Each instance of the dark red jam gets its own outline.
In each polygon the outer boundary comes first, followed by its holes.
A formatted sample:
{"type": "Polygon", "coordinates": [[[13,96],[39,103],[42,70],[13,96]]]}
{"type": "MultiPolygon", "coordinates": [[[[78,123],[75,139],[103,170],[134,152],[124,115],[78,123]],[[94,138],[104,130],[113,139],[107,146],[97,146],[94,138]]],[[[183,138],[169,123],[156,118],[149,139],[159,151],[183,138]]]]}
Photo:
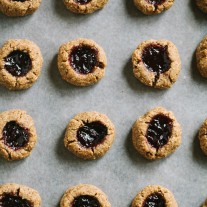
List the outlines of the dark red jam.
{"type": "Polygon", "coordinates": [[[0,197],[0,207],[31,207],[33,206],[30,201],[29,201],[25,199],[24,199],[18,195],[14,195],[9,193],[6,193],[1,196],[0,197]]]}
{"type": "Polygon", "coordinates": [[[150,122],[147,131],[146,136],[148,141],[151,145],[152,146],[158,150],[160,148],[166,144],[167,144],[168,141],[172,134],[172,131],[173,123],[171,119],[163,114],[159,114],[155,116],[154,116],[150,122]]]}
{"type": "Polygon", "coordinates": [[[30,57],[28,53],[18,50],[14,50],[16,51],[11,52],[8,56],[4,58],[5,65],[5,69],[11,74],[18,77],[21,76],[25,76],[32,68],[32,62],[30,57]]]}
{"type": "Polygon", "coordinates": [[[164,3],[166,0],[146,0],[147,2],[155,6],[158,6],[164,3]]]}
{"type": "Polygon", "coordinates": [[[99,207],[101,206],[99,202],[95,197],[87,195],[83,195],[75,198],[73,203],[73,207],[99,207]]]}
{"type": "Polygon", "coordinates": [[[88,3],[92,1],[93,0],[75,0],[76,3],[83,5],[88,3]]]}
{"type": "Polygon", "coordinates": [[[164,73],[170,69],[171,61],[169,57],[168,51],[168,47],[167,46],[163,46],[156,44],[150,44],[143,49],[142,54],[142,60],[147,69],[158,74],[164,73]]]}
{"type": "Polygon", "coordinates": [[[17,150],[24,147],[29,141],[29,133],[28,129],[26,129],[20,126],[17,122],[13,121],[9,121],[4,127],[3,130],[3,137],[5,145],[6,145],[14,150],[17,150]]]}
{"type": "Polygon", "coordinates": [[[74,47],[71,52],[69,56],[69,60],[70,64],[72,67],[77,73],[84,74],[92,73],[95,67],[98,63],[97,58],[97,54],[98,54],[97,50],[87,45],[79,45],[81,46],[74,47]]]}
{"type": "Polygon", "coordinates": [[[149,195],[146,199],[143,204],[143,207],[166,207],[166,203],[164,198],[161,194],[157,193],[152,193],[154,194],[149,195]]]}
{"type": "Polygon", "coordinates": [[[78,129],[77,134],[77,138],[79,142],[82,146],[87,147],[85,148],[95,147],[102,142],[107,134],[108,131],[106,126],[100,122],[98,121],[95,122],[87,123],[83,126],[78,129]]]}

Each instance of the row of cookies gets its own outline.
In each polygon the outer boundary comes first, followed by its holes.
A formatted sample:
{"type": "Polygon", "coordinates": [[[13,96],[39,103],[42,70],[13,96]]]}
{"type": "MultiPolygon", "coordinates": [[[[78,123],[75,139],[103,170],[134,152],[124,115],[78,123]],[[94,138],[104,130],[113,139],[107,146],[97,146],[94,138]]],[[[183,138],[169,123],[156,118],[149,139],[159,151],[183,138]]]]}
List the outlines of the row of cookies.
{"type": "MultiPolygon", "coordinates": [[[[40,5],[42,0],[0,0],[0,11],[6,15],[9,16],[23,16],[34,13],[39,7],[40,5]]],[[[85,14],[89,14],[103,8],[108,2],[108,0],[64,0],[64,3],[66,7],[67,8],[71,11],[75,13],[85,14]]],[[[174,4],[174,0],[134,0],[134,3],[137,8],[143,13],[147,15],[158,14],[164,11],[169,9],[174,4]]],[[[195,0],[195,1],[197,5],[203,12],[207,13],[207,0],[195,0]]]]}
{"type": "MultiPolygon", "coordinates": [[[[178,78],[181,68],[181,60],[176,46],[171,42],[167,40],[148,40],[141,43],[133,53],[132,58],[134,76],[144,84],[152,87],[164,89],[169,88],[175,83],[178,78]]],[[[98,45],[95,41],[88,39],[76,39],[61,45],[59,50],[57,63],[62,79],[76,86],[88,86],[96,83],[104,77],[107,64],[107,60],[106,55],[102,47],[98,45]]],[[[6,42],[0,50],[0,84],[11,90],[18,90],[30,88],[38,78],[40,74],[43,63],[43,58],[39,47],[34,43],[28,40],[22,39],[11,39],[6,42]]],[[[207,37],[205,37],[198,46],[196,51],[197,67],[203,77],[207,77],[207,37]]]]}
{"type": "MultiPolygon", "coordinates": [[[[106,194],[101,190],[94,185],[84,184],[80,184],[70,188],[66,190],[60,202],[60,207],[111,207],[111,204],[110,204],[106,194]]],[[[11,183],[5,184],[0,186],[0,207],[13,207],[18,205],[18,207],[40,207],[42,202],[39,193],[35,190],[29,187],[22,185],[11,183]]],[[[159,185],[151,185],[147,186],[139,192],[133,200],[131,207],[179,207],[172,192],[166,188],[159,185]]],[[[207,201],[201,207],[207,207],[207,201]]]]}
{"type": "MultiPolygon", "coordinates": [[[[134,124],[132,128],[132,141],[135,148],[141,155],[148,159],[153,160],[163,158],[168,156],[171,154],[180,146],[182,138],[181,126],[176,119],[173,113],[161,107],[156,107],[139,118],[134,124]]],[[[114,125],[106,115],[96,112],[83,112],[78,114],[71,120],[67,126],[64,138],[64,144],[67,149],[75,155],[81,158],[93,160],[102,157],[111,147],[115,139],[115,129],[114,125]]],[[[37,139],[36,131],[33,119],[25,111],[19,110],[11,110],[0,113],[0,130],[1,134],[0,139],[0,153],[6,160],[17,160],[25,158],[29,156],[35,146],[37,139]]],[[[206,119],[199,131],[199,137],[201,149],[207,156],[207,121],[206,119]]]]}

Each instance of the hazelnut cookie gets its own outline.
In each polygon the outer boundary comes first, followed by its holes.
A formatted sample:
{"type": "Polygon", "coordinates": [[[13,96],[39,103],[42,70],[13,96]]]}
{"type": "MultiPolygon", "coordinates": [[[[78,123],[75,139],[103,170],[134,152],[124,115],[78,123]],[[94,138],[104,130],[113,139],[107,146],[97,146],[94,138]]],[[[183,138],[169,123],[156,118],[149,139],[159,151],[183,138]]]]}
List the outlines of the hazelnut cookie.
{"type": "Polygon", "coordinates": [[[202,207],[207,207],[207,198],[206,200],[202,207]]]}
{"type": "Polygon", "coordinates": [[[41,205],[41,198],[38,192],[35,190],[26,186],[12,183],[10,184],[11,183],[8,184],[0,185],[0,206],[3,207],[40,207],[41,205]]]}
{"type": "Polygon", "coordinates": [[[207,35],[200,43],[197,48],[196,51],[196,56],[197,68],[200,73],[203,77],[207,78],[207,35]]]}
{"type": "Polygon", "coordinates": [[[161,107],[156,107],[145,114],[138,119],[133,126],[132,131],[132,138],[133,144],[136,150],[143,156],[148,159],[153,160],[165,157],[169,155],[175,151],[179,147],[181,143],[181,129],[180,125],[177,121],[173,113],[161,107]]]}
{"type": "Polygon", "coordinates": [[[10,161],[12,160],[16,160],[23,159],[29,156],[35,146],[37,138],[36,131],[33,120],[25,111],[19,110],[9,110],[11,111],[7,111],[0,113],[0,155],[1,155],[6,159],[10,161]]]}
{"type": "Polygon", "coordinates": [[[181,68],[181,62],[178,51],[175,45],[171,42],[167,40],[148,40],[141,43],[134,52],[132,56],[133,71],[135,76],[139,81],[148,86],[161,89],[170,88],[176,81],[180,72],[181,68]]]}
{"type": "Polygon", "coordinates": [[[115,128],[113,124],[106,115],[96,112],[84,112],[76,115],[69,123],[67,127],[64,139],[64,144],[67,149],[77,156],[84,159],[96,159],[103,156],[110,148],[114,142],[115,136],[115,128]]]}
{"type": "Polygon", "coordinates": [[[137,8],[143,13],[147,15],[158,14],[164,11],[169,9],[174,4],[174,0],[134,0],[134,3],[137,8]]]}
{"type": "Polygon", "coordinates": [[[64,0],[64,3],[67,8],[71,11],[75,13],[85,14],[89,14],[95,12],[97,10],[101,9],[107,4],[108,0],[64,0]]]}
{"type": "Polygon", "coordinates": [[[4,14],[8,16],[23,16],[34,13],[39,7],[41,3],[41,0],[0,0],[0,11],[4,14]]]}
{"type": "Polygon", "coordinates": [[[36,81],[40,75],[43,62],[42,54],[38,46],[34,43],[28,40],[22,39],[9,39],[3,46],[0,50],[0,84],[11,90],[19,90],[26,89],[32,86],[36,81]]]}
{"type": "Polygon", "coordinates": [[[62,45],[59,50],[58,57],[58,68],[63,79],[72,84],[78,86],[86,86],[91,85],[97,82],[102,79],[105,74],[105,70],[107,63],[106,56],[104,50],[96,43],[92,40],[86,39],[77,39],[72,41],[71,41],[62,45]]]}
{"type": "Polygon", "coordinates": [[[173,195],[168,189],[158,185],[152,185],[146,187],[137,194],[132,203],[132,207],[178,207],[178,205],[173,195]]]}
{"type": "Polygon", "coordinates": [[[199,135],[197,136],[199,136],[200,146],[205,155],[207,155],[207,118],[202,125],[199,131],[199,135]]]}
{"type": "Polygon", "coordinates": [[[207,0],[195,0],[197,5],[199,9],[205,13],[207,13],[207,0]]]}
{"type": "Polygon", "coordinates": [[[67,206],[76,207],[111,207],[111,206],[109,202],[105,193],[98,188],[92,185],[85,184],[81,184],[79,185],[78,185],[68,189],[64,194],[62,198],[60,203],[60,207],[69,207],[67,206]]]}

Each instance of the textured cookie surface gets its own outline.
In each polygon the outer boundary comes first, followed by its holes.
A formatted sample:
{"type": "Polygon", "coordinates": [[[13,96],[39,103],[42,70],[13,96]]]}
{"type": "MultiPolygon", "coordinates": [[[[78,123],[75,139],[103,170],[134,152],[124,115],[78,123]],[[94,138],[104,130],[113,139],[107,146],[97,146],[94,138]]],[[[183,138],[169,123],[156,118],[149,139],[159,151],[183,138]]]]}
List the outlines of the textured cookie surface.
{"type": "Polygon", "coordinates": [[[132,203],[132,207],[178,207],[177,203],[173,195],[168,189],[158,185],[151,185],[153,186],[148,186],[141,190],[134,199],[132,203]]]}
{"type": "Polygon", "coordinates": [[[10,184],[5,184],[0,186],[0,206],[3,207],[40,207],[41,205],[41,198],[38,192],[35,190],[26,186],[12,183],[11,184],[9,183],[10,184]]]}
{"type": "Polygon", "coordinates": [[[160,106],[149,111],[138,119],[133,126],[132,131],[132,138],[133,144],[136,150],[143,156],[148,159],[152,160],[162,158],[167,156],[174,152],[181,144],[181,128],[175,117],[172,112],[168,111],[160,106]]]}
{"type": "Polygon", "coordinates": [[[207,0],[195,0],[197,5],[199,9],[205,13],[207,13],[207,0]]]}
{"type": "Polygon", "coordinates": [[[199,136],[200,146],[201,148],[205,155],[206,154],[207,156],[207,119],[206,119],[201,127],[199,131],[199,136]]]}
{"type": "Polygon", "coordinates": [[[65,147],[78,157],[85,159],[96,159],[102,156],[109,150],[112,145],[114,141],[115,135],[115,128],[113,124],[106,115],[96,112],[83,112],[75,116],[69,123],[67,127],[65,135],[64,142],[65,147]]]}
{"type": "Polygon", "coordinates": [[[145,85],[157,88],[170,88],[176,81],[180,72],[181,68],[181,63],[178,51],[175,45],[171,42],[167,40],[148,40],[141,43],[134,52],[132,56],[133,71],[136,78],[145,85]]]}
{"type": "Polygon", "coordinates": [[[17,90],[26,89],[32,86],[36,81],[40,75],[43,62],[42,54],[38,46],[34,43],[28,40],[20,39],[9,39],[3,46],[0,50],[0,84],[6,87],[11,90],[17,90]]]}
{"type": "Polygon", "coordinates": [[[36,131],[33,120],[25,111],[19,110],[9,110],[11,111],[6,111],[1,113],[0,116],[0,153],[5,159],[10,160],[17,160],[25,158],[29,156],[35,146],[37,138],[36,131]]]}
{"type": "Polygon", "coordinates": [[[23,16],[34,13],[39,7],[41,3],[41,0],[28,0],[22,1],[24,0],[19,1],[15,0],[0,0],[0,11],[6,15],[9,16],[23,16]]]}
{"type": "Polygon", "coordinates": [[[105,193],[98,188],[92,185],[86,184],[82,184],[78,185],[68,189],[64,194],[62,198],[60,203],[60,207],[69,207],[67,206],[76,207],[111,207],[111,206],[105,193]]]}
{"type": "Polygon", "coordinates": [[[200,73],[203,77],[207,78],[207,35],[200,43],[197,48],[196,53],[197,68],[200,73]]]}
{"type": "Polygon", "coordinates": [[[64,44],[60,47],[58,55],[58,68],[63,79],[72,84],[78,86],[86,86],[91,85],[97,82],[102,79],[105,74],[105,69],[107,62],[105,53],[101,47],[96,43],[92,40],[86,39],[77,39],[70,42],[64,44]]]}
{"type": "Polygon", "coordinates": [[[202,207],[207,207],[207,198],[206,200],[202,207]]]}
{"type": "Polygon", "coordinates": [[[167,10],[173,5],[174,1],[175,0],[134,0],[134,3],[137,8],[143,13],[147,15],[158,14],[166,10],[167,10]]]}
{"type": "Polygon", "coordinates": [[[75,13],[87,14],[92,13],[102,8],[107,4],[108,0],[64,0],[64,3],[67,8],[71,11],[75,13]]]}

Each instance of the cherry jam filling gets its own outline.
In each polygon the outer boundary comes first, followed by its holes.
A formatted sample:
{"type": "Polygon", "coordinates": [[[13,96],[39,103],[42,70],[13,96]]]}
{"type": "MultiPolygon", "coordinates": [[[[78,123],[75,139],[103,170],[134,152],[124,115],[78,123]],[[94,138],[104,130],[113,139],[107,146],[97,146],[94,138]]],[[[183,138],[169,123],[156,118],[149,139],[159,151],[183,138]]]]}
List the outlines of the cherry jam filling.
{"type": "Polygon", "coordinates": [[[75,198],[73,203],[73,207],[99,207],[101,206],[99,202],[95,197],[87,195],[81,195],[83,196],[79,196],[75,198]]]}
{"type": "Polygon", "coordinates": [[[166,207],[166,203],[164,198],[161,194],[157,193],[152,193],[154,194],[149,195],[146,199],[143,204],[143,207],[166,207]]]}
{"type": "Polygon", "coordinates": [[[14,195],[10,193],[6,193],[1,196],[0,197],[0,207],[31,207],[33,206],[30,201],[29,201],[25,199],[24,199],[18,195],[14,195]]]}
{"type": "Polygon", "coordinates": [[[20,126],[17,122],[13,121],[9,121],[4,127],[3,130],[3,137],[5,145],[6,145],[14,150],[17,150],[24,147],[29,141],[29,133],[28,129],[26,129],[20,126]]]}
{"type": "Polygon", "coordinates": [[[155,6],[158,6],[164,3],[166,0],[146,0],[147,2],[155,6]]]}
{"type": "Polygon", "coordinates": [[[83,5],[88,3],[92,1],[93,0],[75,0],[76,3],[83,5]]]}
{"type": "Polygon", "coordinates": [[[80,45],[73,48],[69,56],[69,62],[72,67],[77,73],[84,74],[92,73],[95,67],[98,63],[97,58],[98,51],[95,49],[87,45],[80,45]]]}
{"type": "Polygon", "coordinates": [[[150,71],[155,73],[156,75],[156,80],[159,78],[160,74],[161,74],[169,70],[171,65],[171,61],[169,57],[168,50],[168,46],[162,46],[158,44],[149,44],[143,49],[142,54],[142,60],[146,68],[150,71]]]}
{"type": "Polygon", "coordinates": [[[157,150],[168,143],[168,141],[172,134],[173,121],[168,117],[163,114],[157,114],[159,115],[155,115],[149,123],[148,129],[147,130],[146,137],[148,141],[151,145],[153,147],[157,150]]]}
{"type": "Polygon", "coordinates": [[[83,126],[78,129],[77,134],[77,138],[79,142],[82,146],[87,147],[85,148],[95,147],[102,142],[107,134],[107,128],[105,125],[98,121],[95,122],[87,123],[83,126]]]}
{"type": "Polygon", "coordinates": [[[18,50],[14,50],[16,51],[11,52],[8,56],[4,58],[5,64],[5,68],[8,72],[14,76],[20,77],[21,76],[25,76],[32,68],[32,62],[30,57],[28,53],[18,50]]]}

